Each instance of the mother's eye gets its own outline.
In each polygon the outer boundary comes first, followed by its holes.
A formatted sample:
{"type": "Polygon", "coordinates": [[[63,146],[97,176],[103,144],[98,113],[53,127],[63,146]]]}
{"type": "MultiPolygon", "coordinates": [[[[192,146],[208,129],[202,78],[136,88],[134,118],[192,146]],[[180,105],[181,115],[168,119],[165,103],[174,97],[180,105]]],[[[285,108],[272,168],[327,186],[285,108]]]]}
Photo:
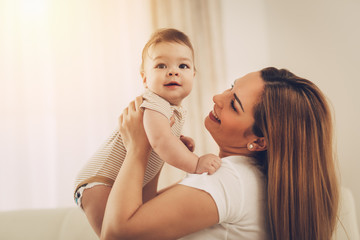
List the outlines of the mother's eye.
{"type": "Polygon", "coordinates": [[[236,112],[237,112],[237,110],[234,104],[235,104],[235,100],[233,99],[232,99],[230,104],[231,104],[232,109],[236,112]]]}

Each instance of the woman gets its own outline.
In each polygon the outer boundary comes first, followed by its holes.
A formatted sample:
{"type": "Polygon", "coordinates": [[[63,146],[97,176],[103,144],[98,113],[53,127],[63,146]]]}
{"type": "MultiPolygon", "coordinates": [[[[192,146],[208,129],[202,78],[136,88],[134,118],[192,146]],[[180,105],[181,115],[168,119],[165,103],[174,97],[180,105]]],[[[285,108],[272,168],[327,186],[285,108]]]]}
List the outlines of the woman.
{"type": "Polygon", "coordinates": [[[330,239],[335,226],[338,203],[338,190],[332,151],[332,129],[331,115],[324,96],[314,84],[307,80],[300,78],[285,70],[268,68],[252,73],[236,80],[233,87],[214,97],[214,108],[205,121],[205,126],[219,146],[219,155],[222,159],[222,165],[214,175],[189,175],[180,183],[165,190],[147,202],[142,200],[155,195],[154,189],[150,192],[142,192],[142,182],[150,148],[142,126],[142,114],[138,107],[142,101],[139,97],[126,108],[120,118],[120,127],[128,153],[112,189],[107,203],[101,235],[103,239],[175,239],[183,237],[187,239],[330,239]]]}

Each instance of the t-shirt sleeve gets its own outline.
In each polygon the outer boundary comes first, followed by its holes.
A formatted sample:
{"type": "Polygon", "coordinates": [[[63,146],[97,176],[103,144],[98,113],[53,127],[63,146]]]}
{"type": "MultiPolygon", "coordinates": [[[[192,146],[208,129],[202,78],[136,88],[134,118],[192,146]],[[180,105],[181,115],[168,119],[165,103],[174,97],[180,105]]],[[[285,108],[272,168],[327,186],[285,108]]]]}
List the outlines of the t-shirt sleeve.
{"type": "Polygon", "coordinates": [[[168,102],[164,99],[154,93],[150,92],[151,91],[147,91],[143,94],[143,98],[144,100],[140,107],[142,108],[149,109],[156,111],[162,114],[170,120],[171,116],[173,115],[173,111],[172,110],[169,102],[168,102]]]}
{"type": "Polygon", "coordinates": [[[232,169],[227,167],[223,165],[217,172],[212,175],[208,175],[207,173],[201,174],[188,174],[180,183],[180,184],[199,189],[209,193],[214,200],[216,204],[218,210],[219,218],[219,223],[231,223],[239,221],[241,219],[243,212],[244,197],[243,193],[242,182],[238,175],[232,169]]]}

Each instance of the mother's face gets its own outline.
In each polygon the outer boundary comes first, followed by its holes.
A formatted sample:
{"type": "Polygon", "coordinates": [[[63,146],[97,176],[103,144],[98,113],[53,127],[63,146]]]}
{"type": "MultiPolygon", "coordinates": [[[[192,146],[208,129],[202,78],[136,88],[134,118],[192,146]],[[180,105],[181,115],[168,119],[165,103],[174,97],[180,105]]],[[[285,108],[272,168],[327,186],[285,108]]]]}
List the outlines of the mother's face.
{"type": "Polygon", "coordinates": [[[254,122],[253,111],[253,107],[257,102],[264,87],[264,83],[259,72],[254,72],[236,80],[233,87],[225,91],[221,94],[216,95],[212,98],[215,104],[213,109],[205,120],[205,126],[219,146],[220,148],[220,157],[224,157],[229,155],[244,154],[248,153],[247,145],[256,139],[257,137],[253,134],[251,129],[254,122]]]}

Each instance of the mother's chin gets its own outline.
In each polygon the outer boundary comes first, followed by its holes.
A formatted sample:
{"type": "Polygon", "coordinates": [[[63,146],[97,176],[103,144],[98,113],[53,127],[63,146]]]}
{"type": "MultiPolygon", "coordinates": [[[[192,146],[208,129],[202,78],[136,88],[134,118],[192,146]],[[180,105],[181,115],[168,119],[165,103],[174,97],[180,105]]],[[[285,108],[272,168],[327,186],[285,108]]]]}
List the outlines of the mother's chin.
{"type": "Polygon", "coordinates": [[[216,125],[220,125],[219,124],[216,120],[214,120],[208,115],[204,120],[204,124],[207,131],[209,132],[213,139],[217,144],[219,147],[219,142],[216,141],[216,137],[214,137],[214,132],[216,125]]]}
{"type": "Polygon", "coordinates": [[[210,119],[209,115],[205,117],[204,122],[205,128],[210,132],[211,132],[209,128],[211,128],[211,124],[214,124],[213,120],[211,120],[211,117],[210,119]]]}

